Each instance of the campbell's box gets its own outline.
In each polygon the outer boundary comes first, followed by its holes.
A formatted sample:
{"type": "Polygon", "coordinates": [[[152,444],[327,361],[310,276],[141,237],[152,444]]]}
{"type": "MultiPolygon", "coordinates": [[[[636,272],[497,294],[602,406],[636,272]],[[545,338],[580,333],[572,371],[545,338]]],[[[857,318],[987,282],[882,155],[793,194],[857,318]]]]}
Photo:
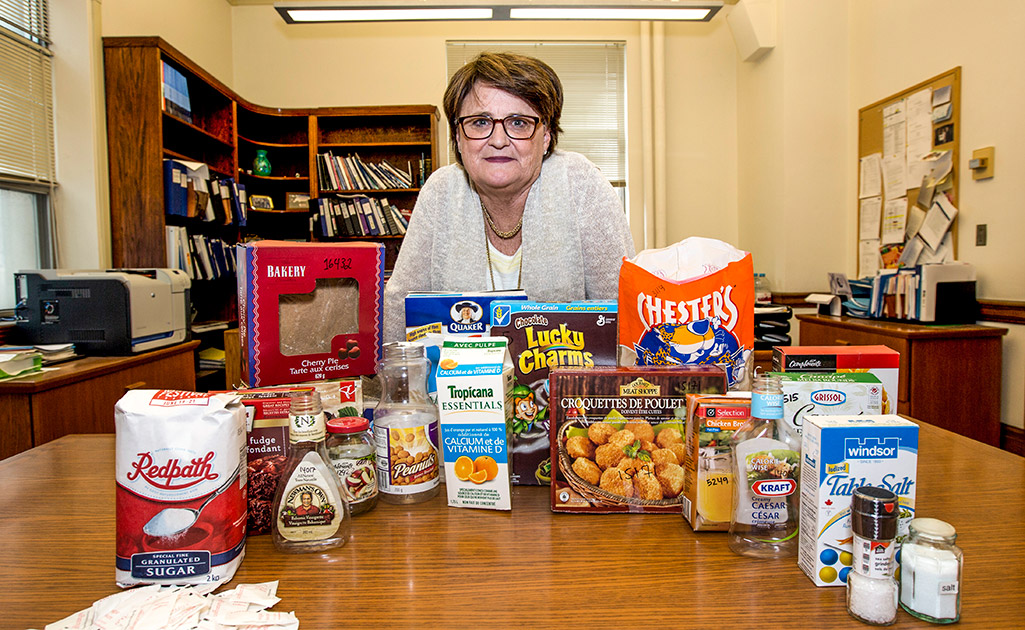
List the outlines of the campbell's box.
{"type": "Polygon", "coordinates": [[[730,523],[733,495],[733,476],[730,440],[734,432],[750,420],[751,397],[749,392],[735,392],[725,396],[687,395],[687,420],[685,433],[684,484],[682,499],[682,513],[694,531],[728,531],[730,523]]]}
{"type": "Polygon", "coordinates": [[[497,301],[492,303],[492,334],[507,337],[515,372],[513,393],[512,481],[519,485],[550,485],[551,479],[549,400],[549,373],[551,369],[564,366],[591,367],[617,365],[616,342],[618,306],[617,301],[583,301],[564,303],[547,303],[528,301],[497,301]]]}
{"type": "Polygon", "coordinates": [[[778,425],[780,430],[788,434],[791,442],[795,444],[800,443],[804,418],[809,415],[855,415],[862,414],[877,415],[882,413],[882,384],[874,374],[865,373],[772,373],[780,378],[783,392],[783,422],[778,425]]]}
{"type": "Polygon", "coordinates": [[[670,368],[642,367],[581,368],[565,367],[555,368],[550,372],[552,426],[551,445],[552,470],[551,503],[553,511],[579,513],[682,513],[685,448],[684,441],[688,394],[724,394],[727,386],[726,372],[718,365],[670,368]]]}
{"type": "Polygon", "coordinates": [[[890,490],[898,496],[899,506],[897,543],[902,542],[907,533],[909,523],[915,514],[918,449],[918,425],[898,415],[806,415],[802,436],[801,501],[798,565],[817,586],[845,586],[852,562],[851,495],[861,486],[875,486],[890,490]]]}
{"type": "Polygon", "coordinates": [[[243,358],[243,377],[248,386],[259,387],[373,374],[380,355],[383,306],[384,248],[381,243],[305,243],[263,240],[240,245],[237,249],[239,324],[243,358]]]}
{"type": "Polygon", "coordinates": [[[883,414],[898,412],[899,388],[899,368],[900,356],[898,352],[884,345],[870,346],[777,346],[773,348],[773,371],[780,372],[843,373],[870,373],[877,377],[883,386],[881,406],[883,414]]]}
{"type": "Polygon", "coordinates": [[[438,410],[449,506],[505,510],[511,509],[511,494],[508,437],[511,383],[513,376],[507,340],[500,337],[474,339],[448,339],[442,344],[438,375],[438,410]]]}

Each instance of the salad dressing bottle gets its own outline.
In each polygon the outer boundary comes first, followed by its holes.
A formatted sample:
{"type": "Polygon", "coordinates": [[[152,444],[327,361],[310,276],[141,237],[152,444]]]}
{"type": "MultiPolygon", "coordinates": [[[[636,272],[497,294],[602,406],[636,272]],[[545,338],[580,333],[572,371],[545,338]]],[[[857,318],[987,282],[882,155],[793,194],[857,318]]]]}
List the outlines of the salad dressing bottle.
{"type": "Polygon", "coordinates": [[[777,427],[783,416],[783,397],[780,377],[761,375],[756,377],[752,392],[751,419],[734,433],[730,441],[733,453],[734,500],[728,537],[729,549],[740,555],[767,558],[783,557],[796,555],[798,545],[800,444],[793,442],[795,438],[777,427]]]}
{"type": "Polygon", "coordinates": [[[318,391],[313,391],[292,398],[289,414],[290,455],[284,466],[273,502],[275,518],[272,529],[272,541],[278,550],[284,552],[316,552],[344,545],[348,537],[350,517],[347,504],[341,490],[336,472],[330,463],[325,446],[326,424],[318,391]]]}

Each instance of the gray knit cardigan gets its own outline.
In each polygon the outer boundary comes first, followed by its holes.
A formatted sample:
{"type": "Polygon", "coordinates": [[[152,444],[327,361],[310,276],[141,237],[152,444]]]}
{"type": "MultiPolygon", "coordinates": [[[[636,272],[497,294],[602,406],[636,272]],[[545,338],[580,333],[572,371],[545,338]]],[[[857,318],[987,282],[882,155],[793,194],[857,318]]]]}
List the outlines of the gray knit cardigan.
{"type": "MultiPolygon", "coordinates": [[[[531,187],[524,210],[522,233],[522,285],[530,300],[560,302],[588,299],[617,299],[619,272],[623,258],[633,256],[635,249],[620,199],[596,166],[580,154],[556,150],[542,165],[541,174],[531,187]]],[[[403,340],[405,328],[404,298],[408,293],[419,291],[486,291],[488,278],[484,222],[478,195],[471,187],[463,167],[453,164],[433,172],[420,192],[393,273],[385,288],[384,342],[403,340]]]]}

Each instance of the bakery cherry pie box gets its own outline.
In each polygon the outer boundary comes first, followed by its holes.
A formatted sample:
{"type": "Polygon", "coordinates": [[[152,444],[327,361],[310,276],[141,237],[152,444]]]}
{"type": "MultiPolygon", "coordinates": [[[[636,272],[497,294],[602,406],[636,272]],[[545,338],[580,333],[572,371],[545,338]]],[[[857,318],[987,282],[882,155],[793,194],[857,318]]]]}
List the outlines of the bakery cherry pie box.
{"type": "Polygon", "coordinates": [[[237,249],[239,324],[242,349],[243,379],[249,386],[257,387],[373,374],[380,355],[383,307],[384,247],[381,243],[306,243],[263,240],[240,245],[237,249]]]}
{"type": "Polygon", "coordinates": [[[668,368],[659,366],[594,368],[557,367],[549,371],[552,457],[551,508],[554,512],[589,513],[682,513],[685,449],[684,441],[688,394],[722,394],[727,391],[727,375],[719,365],[687,365],[668,368]]]}

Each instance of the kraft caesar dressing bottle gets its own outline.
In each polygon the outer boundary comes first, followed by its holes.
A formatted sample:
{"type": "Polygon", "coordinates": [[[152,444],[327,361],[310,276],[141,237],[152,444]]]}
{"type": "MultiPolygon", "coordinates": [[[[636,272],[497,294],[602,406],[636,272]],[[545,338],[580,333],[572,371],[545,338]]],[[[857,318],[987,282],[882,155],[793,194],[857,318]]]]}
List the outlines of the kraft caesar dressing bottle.
{"type": "Polygon", "coordinates": [[[283,469],[273,502],[275,517],[271,538],[277,550],[285,552],[315,552],[343,545],[348,538],[350,515],[334,469],[330,463],[325,446],[326,424],[318,391],[314,391],[292,398],[289,414],[290,455],[283,469]]]}
{"type": "Polygon", "coordinates": [[[737,554],[755,557],[782,557],[796,555],[798,541],[800,444],[793,442],[793,437],[777,428],[777,421],[782,421],[783,413],[781,383],[779,377],[760,375],[755,380],[752,392],[751,419],[735,432],[731,439],[733,453],[734,497],[728,540],[729,548],[737,554]]]}

